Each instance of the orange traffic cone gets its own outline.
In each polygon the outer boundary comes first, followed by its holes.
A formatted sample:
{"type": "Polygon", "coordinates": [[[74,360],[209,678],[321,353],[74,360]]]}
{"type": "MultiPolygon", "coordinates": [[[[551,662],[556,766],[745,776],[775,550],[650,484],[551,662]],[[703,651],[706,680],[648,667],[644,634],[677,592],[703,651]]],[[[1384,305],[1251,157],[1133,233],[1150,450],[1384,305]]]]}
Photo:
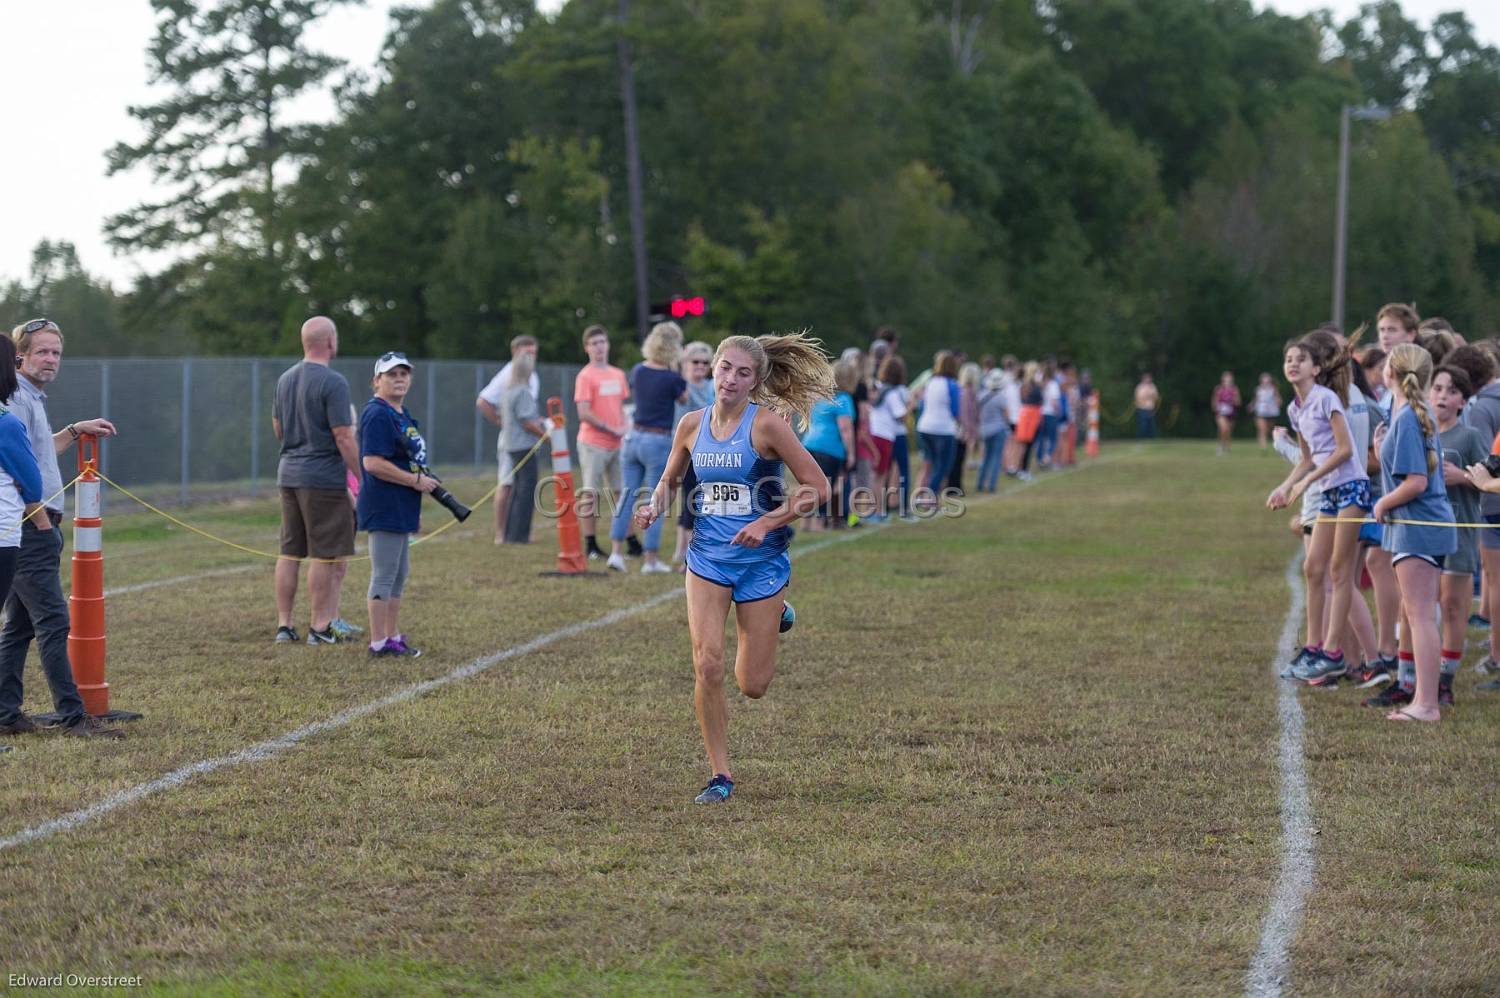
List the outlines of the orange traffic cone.
{"type": "Polygon", "coordinates": [[[561,398],[553,397],[548,399],[548,417],[552,424],[551,434],[553,478],[556,490],[559,551],[556,573],[547,574],[571,575],[588,574],[588,563],[581,544],[581,531],[576,512],[571,462],[561,398]]]}
{"type": "Polygon", "coordinates": [[[1090,394],[1088,412],[1088,425],[1085,451],[1087,457],[1096,459],[1099,455],[1099,427],[1100,421],[1099,400],[1097,392],[1090,394]]]}
{"type": "Polygon", "coordinates": [[[133,720],[141,717],[139,713],[110,710],[109,684],[105,680],[106,650],[102,544],[102,527],[97,438],[91,434],[81,434],[78,441],[78,460],[80,476],[75,488],[76,506],[71,564],[72,568],[72,592],[69,597],[70,625],[68,652],[75,680],[87,714],[114,720],[133,720]]]}

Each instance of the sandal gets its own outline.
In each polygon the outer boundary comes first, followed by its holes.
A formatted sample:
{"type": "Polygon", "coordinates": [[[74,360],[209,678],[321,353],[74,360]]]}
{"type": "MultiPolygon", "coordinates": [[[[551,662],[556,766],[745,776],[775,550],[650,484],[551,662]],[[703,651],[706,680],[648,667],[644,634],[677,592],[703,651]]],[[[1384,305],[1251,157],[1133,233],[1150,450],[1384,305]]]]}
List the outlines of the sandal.
{"type": "Polygon", "coordinates": [[[1427,718],[1419,716],[1411,712],[1409,708],[1402,708],[1385,715],[1385,719],[1389,721],[1435,723],[1440,722],[1440,717],[1427,718]]]}

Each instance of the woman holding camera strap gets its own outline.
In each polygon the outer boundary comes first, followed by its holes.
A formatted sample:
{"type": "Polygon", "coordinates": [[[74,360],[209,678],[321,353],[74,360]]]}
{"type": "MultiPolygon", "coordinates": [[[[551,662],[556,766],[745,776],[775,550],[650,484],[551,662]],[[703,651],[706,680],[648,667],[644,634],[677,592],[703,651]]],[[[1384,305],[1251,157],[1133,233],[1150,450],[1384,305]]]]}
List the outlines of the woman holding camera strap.
{"type": "Polygon", "coordinates": [[[369,654],[373,657],[419,657],[421,650],[410,647],[396,625],[408,572],[410,536],[419,530],[422,495],[433,492],[440,483],[424,470],[428,462],[426,447],[415,420],[403,406],[412,382],[412,366],[404,354],[390,351],[376,360],[373,383],[374,393],[361,414],[359,427],[362,479],[357,508],[359,530],[368,532],[372,574],[367,597],[370,626],[369,654]]]}

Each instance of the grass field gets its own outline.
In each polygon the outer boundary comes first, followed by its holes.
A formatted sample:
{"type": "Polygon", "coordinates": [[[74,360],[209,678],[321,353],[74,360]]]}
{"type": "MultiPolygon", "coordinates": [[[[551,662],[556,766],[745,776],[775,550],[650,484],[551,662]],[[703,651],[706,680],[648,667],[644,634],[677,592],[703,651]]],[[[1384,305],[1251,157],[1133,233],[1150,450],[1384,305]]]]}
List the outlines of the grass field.
{"type": "MultiPolygon", "coordinates": [[[[114,705],[146,713],[120,744],[29,735],[0,760],[0,840],[197,761],[230,754],[578,622],[663,596],[657,605],[501,660],[483,672],[136,801],[46,838],[0,849],[0,986],[10,974],[138,974],[160,994],[448,993],[1229,994],[1241,992],[1280,862],[1275,646],[1289,603],[1284,574],[1297,542],[1260,503],[1285,467],[1248,447],[1217,461],[1208,442],[1118,448],[1111,459],[972,506],[959,518],[799,540],[792,592],[800,623],[782,642],[779,677],[761,702],[730,695],[736,796],[723,808],[688,803],[707,776],[691,707],[692,680],[678,576],[543,579],[556,553],[547,531],[529,550],[490,545],[486,511],[415,551],[403,626],[428,652],[418,662],[369,662],[360,648],[274,647],[269,566],[222,572],[251,560],[107,502],[107,585],[113,589],[210,572],[222,574],[120,593],[108,605],[114,705]]],[[[1305,694],[1317,871],[1287,985],[1298,995],[1500,993],[1500,837],[1496,830],[1500,700],[1481,700],[1467,670],[1442,726],[1387,725],[1351,692],[1305,694]]],[[[275,509],[265,502],[193,509],[193,522],[263,548],[275,545],[275,509]]],[[[359,620],[367,568],[350,570],[346,616],[359,620]]],[[[47,710],[40,670],[28,669],[29,707],[47,710]]],[[[460,497],[488,486],[454,482],[460,497]]]]}

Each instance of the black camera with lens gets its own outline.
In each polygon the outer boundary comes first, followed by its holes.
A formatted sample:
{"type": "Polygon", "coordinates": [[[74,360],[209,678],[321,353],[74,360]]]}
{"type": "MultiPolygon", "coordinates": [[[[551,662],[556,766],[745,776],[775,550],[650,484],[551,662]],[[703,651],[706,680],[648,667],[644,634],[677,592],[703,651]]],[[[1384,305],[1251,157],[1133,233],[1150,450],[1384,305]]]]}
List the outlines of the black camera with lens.
{"type": "Polygon", "coordinates": [[[463,504],[446,489],[441,484],[441,480],[425,465],[418,469],[420,474],[438,483],[429,495],[443,506],[462,524],[471,514],[471,509],[463,504]]]}

